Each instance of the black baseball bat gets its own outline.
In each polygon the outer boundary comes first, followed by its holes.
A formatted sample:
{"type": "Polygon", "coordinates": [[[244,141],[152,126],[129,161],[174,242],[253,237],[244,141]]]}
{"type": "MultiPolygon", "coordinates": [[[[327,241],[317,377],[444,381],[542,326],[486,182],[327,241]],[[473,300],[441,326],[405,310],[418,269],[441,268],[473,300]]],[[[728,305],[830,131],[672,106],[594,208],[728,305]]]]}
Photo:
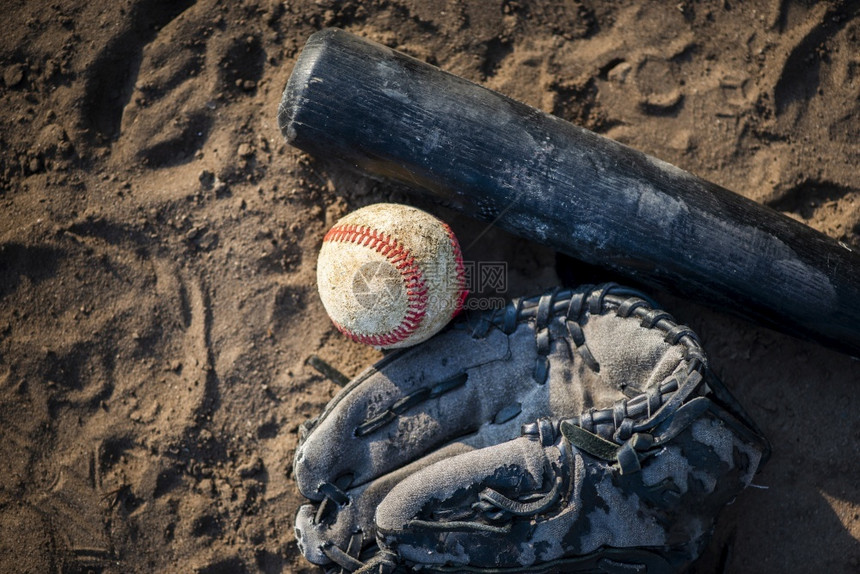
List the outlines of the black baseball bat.
{"type": "Polygon", "coordinates": [[[645,284],[661,287],[701,303],[726,309],[792,335],[808,338],[855,356],[860,356],[860,256],[851,248],[780,213],[662,161],[386,47],[338,29],[328,29],[312,34],[296,63],[277,113],[280,129],[289,143],[312,154],[339,157],[364,171],[392,178],[432,193],[463,212],[591,264],[607,268],[645,284]]]}

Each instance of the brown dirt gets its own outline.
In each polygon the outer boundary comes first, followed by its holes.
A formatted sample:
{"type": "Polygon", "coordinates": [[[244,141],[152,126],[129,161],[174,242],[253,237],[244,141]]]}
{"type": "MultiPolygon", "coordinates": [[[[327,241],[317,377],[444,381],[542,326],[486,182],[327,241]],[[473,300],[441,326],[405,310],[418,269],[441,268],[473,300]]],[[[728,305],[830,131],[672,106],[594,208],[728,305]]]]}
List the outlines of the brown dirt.
{"type": "MultiPolygon", "coordinates": [[[[312,32],[327,25],[346,28],[643,150],[787,213],[844,242],[860,244],[860,14],[857,3],[792,0],[643,2],[473,0],[469,1],[197,0],[11,0],[5,4],[0,50],[0,376],[0,572],[192,572],[203,574],[310,570],[297,551],[291,524],[300,499],[289,474],[298,424],[319,412],[338,388],[305,362],[315,353],[351,376],[380,355],[347,341],[332,328],[315,293],[315,259],[324,230],[346,211],[378,201],[416,202],[398,186],[366,179],[285,146],[276,126],[275,110],[299,49],[312,32]]],[[[773,458],[750,489],[725,512],[698,573],[860,572],[860,393],[860,362],[658,293],[674,315],[698,329],[715,368],[760,423],[775,446],[773,458]]],[[[471,246],[465,258],[510,262],[510,295],[534,293],[559,281],[554,256],[545,249],[492,230],[471,246]]],[[[483,231],[476,223],[432,206],[468,244],[483,231]]]]}

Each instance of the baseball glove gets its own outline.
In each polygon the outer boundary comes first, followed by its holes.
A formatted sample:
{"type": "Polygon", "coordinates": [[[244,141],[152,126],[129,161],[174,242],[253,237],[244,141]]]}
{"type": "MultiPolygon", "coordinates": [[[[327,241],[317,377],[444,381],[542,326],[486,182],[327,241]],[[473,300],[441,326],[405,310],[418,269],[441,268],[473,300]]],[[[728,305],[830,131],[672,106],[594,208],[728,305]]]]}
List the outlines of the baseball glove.
{"type": "Polygon", "coordinates": [[[304,424],[293,470],[300,492],[311,501],[298,511],[295,530],[300,549],[310,562],[338,571],[367,573],[420,570],[434,572],[682,572],[703,550],[718,511],[747,486],[769,451],[766,440],[709,368],[697,336],[636,291],[614,285],[553,291],[536,297],[516,299],[503,309],[463,317],[424,344],[391,354],[350,382],[317,419],[304,424]]]}

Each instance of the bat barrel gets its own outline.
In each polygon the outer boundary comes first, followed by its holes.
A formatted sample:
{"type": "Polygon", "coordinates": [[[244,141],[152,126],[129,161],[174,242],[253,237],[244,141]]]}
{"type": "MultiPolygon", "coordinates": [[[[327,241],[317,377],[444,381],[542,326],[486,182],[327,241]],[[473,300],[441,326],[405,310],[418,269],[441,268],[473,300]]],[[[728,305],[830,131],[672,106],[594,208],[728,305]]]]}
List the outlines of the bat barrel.
{"type": "Polygon", "coordinates": [[[312,35],[295,65],[279,108],[279,124],[287,142],[310,153],[338,157],[368,173],[390,177],[433,194],[463,212],[580,259],[708,305],[728,310],[782,331],[813,340],[855,356],[860,356],[860,256],[848,247],[784,215],[662,161],[390,49],[340,30],[328,29],[312,35]]]}

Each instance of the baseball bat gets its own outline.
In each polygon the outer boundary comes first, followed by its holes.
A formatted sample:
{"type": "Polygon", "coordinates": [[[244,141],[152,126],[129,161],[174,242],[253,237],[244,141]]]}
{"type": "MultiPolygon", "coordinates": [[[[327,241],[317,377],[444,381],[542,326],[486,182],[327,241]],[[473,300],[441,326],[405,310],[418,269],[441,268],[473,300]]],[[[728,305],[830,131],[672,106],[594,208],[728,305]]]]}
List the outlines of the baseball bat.
{"type": "Polygon", "coordinates": [[[381,45],[335,28],[313,33],[298,58],[278,110],[279,126],[288,143],[312,154],[338,157],[373,175],[389,177],[431,193],[458,210],[583,261],[606,268],[644,284],[660,287],[701,303],[731,311],[778,330],[818,342],[854,356],[860,356],[860,256],[849,247],[782,214],[667,163],[381,45]]]}

